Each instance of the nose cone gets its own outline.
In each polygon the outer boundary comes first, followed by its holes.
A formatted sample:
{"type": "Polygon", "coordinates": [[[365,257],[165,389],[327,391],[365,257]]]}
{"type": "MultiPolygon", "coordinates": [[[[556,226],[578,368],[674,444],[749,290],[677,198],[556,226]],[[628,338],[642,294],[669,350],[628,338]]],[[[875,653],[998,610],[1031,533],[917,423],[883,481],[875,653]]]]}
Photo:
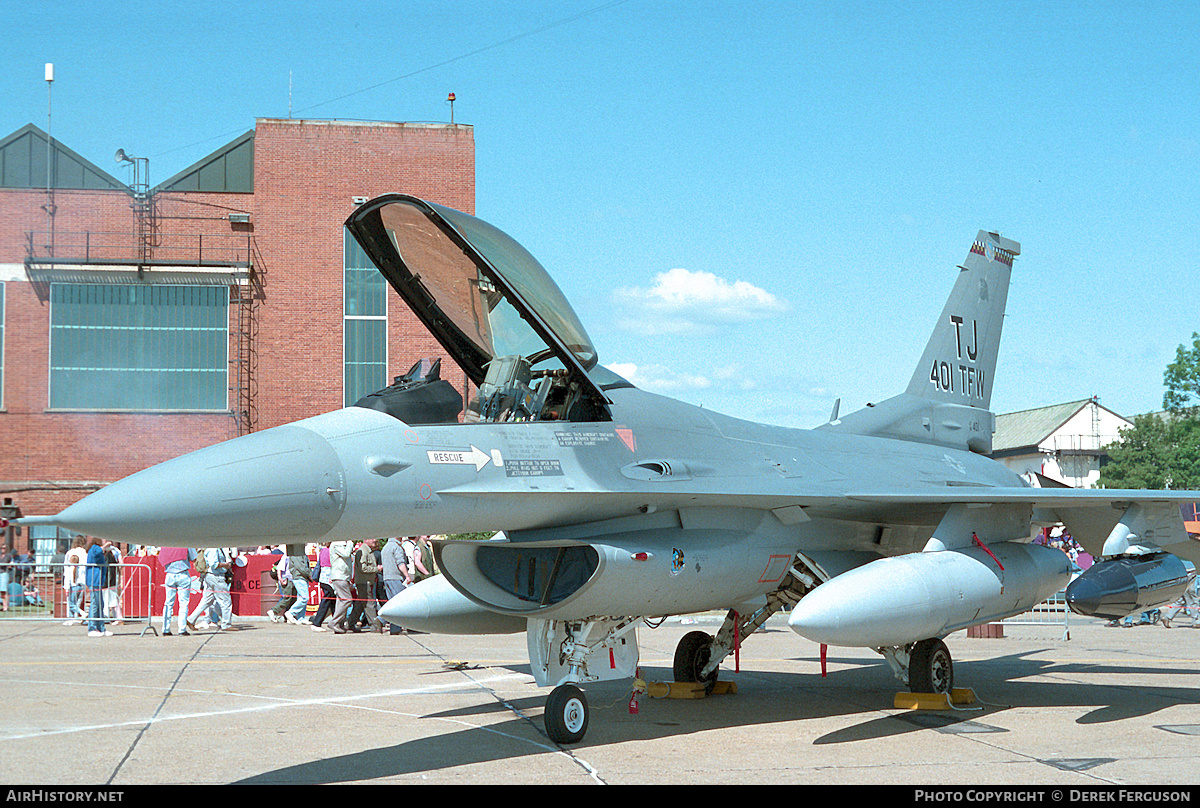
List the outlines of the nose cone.
{"type": "Polygon", "coordinates": [[[311,541],[328,534],[338,522],[345,504],[346,475],[338,456],[326,440],[310,430],[295,426],[281,426],[205,448],[131,475],[92,494],[52,518],[54,523],[74,531],[118,541],[157,545],[223,546],[311,541]]]}
{"type": "Polygon", "coordinates": [[[442,634],[506,634],[524,632],[528,626],[525,618],[497,614],[479,606],[456,590],[443,575],[435,575],[407,588],[390,599],[379,611],[380,618],[403,628],[442,634]]]}

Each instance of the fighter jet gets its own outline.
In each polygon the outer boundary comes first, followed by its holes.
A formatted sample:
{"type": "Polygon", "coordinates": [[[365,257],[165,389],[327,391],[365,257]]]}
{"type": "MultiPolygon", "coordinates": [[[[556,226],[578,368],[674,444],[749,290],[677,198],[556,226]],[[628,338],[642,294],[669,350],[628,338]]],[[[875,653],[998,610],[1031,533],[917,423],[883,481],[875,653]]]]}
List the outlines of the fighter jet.
{"type": "Polygon", "coordinates": [[[582,324],[545,269],[514,239],[475,216],[397,193],[366,202],[344,223],[372,261],[478,389],[468,401],[426,363],[353,406],[245,436],[182,456],[109,485],[53,516],[25,518],[119,541],[158,544],[163,536],[190,546],[258,545],[496,531],[491,541],[435,540],[434,555],[441,573],[390,599],[380,615],[402,627],[442,633],[525,633],[536,683],[551,687],[545,710],[546,734],[559,744],[580,742],[590,721],[586,684],[636,675],[638,628],[668,616],[718,610],[727,614],[717,633],[688,632],[675,650],[674,679],[714,687],[720,664],[773,615],[787,609],[789,627],[813,643],[875,648],[913,692],[949,692],[954,668],[944,638],[954,631],[1024,612],[1067,586],[1072,573],[1066,554],[1030,541],[1040,527],[1060,523],[1101,562],[1072,586],[1072,608],[1099,615],[1175,600],[1187,582],[1181,558],[1200,564],[1200,545],[1185,532],[1178,504],[1200,500],[1200,492],[1085,490],[1030,483],[990,458],[995,420],[989,408],[1011,271],[1021,245],[990,231],[976,235],[905,392],[806,430],[747,422],[647,392],[603,367],[582,324]]]}

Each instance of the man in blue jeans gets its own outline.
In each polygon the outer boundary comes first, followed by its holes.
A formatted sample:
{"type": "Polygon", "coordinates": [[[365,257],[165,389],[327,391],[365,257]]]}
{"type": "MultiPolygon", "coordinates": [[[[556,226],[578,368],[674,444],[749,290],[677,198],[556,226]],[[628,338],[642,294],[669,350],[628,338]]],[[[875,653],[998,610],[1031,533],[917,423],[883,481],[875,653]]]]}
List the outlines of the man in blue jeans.
{"type": "MultiPolygon", "coordinates": [[[[401,537],[388,537],[381,553],[382,566],[381,570],[386,596],[388,600],[406,588],[411,579],[409,564],[401,537]]],[[[402,631],[401,627],[389,622],[389,635],[399,635],[402,631]]]]}
{"type": "Polygon", "coordinates": [[[107,583],[108,569],[108,562],[105,550],[110,546],[110,542],[91,536],[89,543],[85,576],[90,595],[88,633],[89,637],[112,636],[112,632],[106,629],[103,617],[103,590],[107,583]]]}
{"type": "Polygon", "coordinates": [[[188,635],[187,622],[191,590],[190,564],[196,557],[196,550],[187,548],[174,548],[162,547],[159,553],[159,560],[165,571],[165,587],[166,597],[163,610],[163,636],[171,636],[171,620],[176,602],[178,603],[178,626],[180,635],[188,635]]]}

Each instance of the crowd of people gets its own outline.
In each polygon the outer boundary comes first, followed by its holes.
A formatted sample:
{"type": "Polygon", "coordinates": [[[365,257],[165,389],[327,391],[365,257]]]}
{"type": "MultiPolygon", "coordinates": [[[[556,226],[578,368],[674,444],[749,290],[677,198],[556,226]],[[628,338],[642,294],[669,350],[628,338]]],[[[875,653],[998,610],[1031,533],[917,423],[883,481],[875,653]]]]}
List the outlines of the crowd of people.
{"type": "MultiPolygon", "coordinates": [[[[76,537],[71,548],[64,557],[62,588],[66,598],[67,625],[77,625],[87,622],[90,636],[103,636],[107,631],[99,621],[120,623],[124,620],[119,594],[121,582],[121,552],[115,544],[95,538],[76,537]]],[[[45,609],[47,604],[36,584],[36,560],[32,553],[24,554],[15,549],[0,553],[0,610],[45,609]]]]}
{"type": "MultiPolygon", "coordinates": [[[[269,572],[278,589],[265,596],[278,601],[266,614],[272,621],[311,627],[313,631],[343,633],[379,632],[402,633],[398,627],[385,625],[378,615],[379,606],[406,587],[435,573],[434,562],[427,536],[335,542],[323,545],[285,545],[252,549],[225,548],[127,547],[128,556],[156,556],[164,571],[163,588],[165,592],[161,621],[163,636],[186,635],[209,628],[232,630],[235,617],[231,592],[234,566],[245,566],[248,556],[276,556],[269,572]],[[193,594],[199,590],[201,597],[197,607],[189,609],[193,594]],[[308,607],[316,599],[316,613],[309,618],[308,607]]],[[[66,615],[65,625],[86,625],[89,637],[113,636],[109,625],[120,625],[125,619],[122,611],[123,555],[117,544],[100,538],[77,536],[62,559],[62,594],[66,615]]],[[[34,585],[36,563],[33,556],[13,551],[0,553],[0,608],[7,610],[17,605],[47,606],[34,585]]]]}
{"type": "MultiPolygon", "coordinates": [[[[308,553],[284,553],[274,569],[280,588],[280,600],[267,614],[272,621],[308,626],[316,632],[331,631],[336,634],[359,633],[366,630],[384,633],[385,626],[378,616],[378,606],[410,585],[434,574],[434,563],[427,537],[390,537],[382,540],[368,539],[358,544],[342,541],[319,546],[316,551],[316,566],[310,565],[308,553]],[[314,584],[319,591],[317,611],[311,619],[305,615],[314,584]]],[[[392,634],[401,633],[395,625],[385,629],[392,634]]]]}

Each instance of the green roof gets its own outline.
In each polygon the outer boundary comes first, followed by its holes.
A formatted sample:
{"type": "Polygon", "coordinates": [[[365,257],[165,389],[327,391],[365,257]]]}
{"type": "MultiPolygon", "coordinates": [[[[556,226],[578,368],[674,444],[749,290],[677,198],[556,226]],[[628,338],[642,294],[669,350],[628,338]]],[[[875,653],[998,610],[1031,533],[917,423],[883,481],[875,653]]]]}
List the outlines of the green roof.
{"type": "Polygon", "coordinates": [[[47,143],[51,142],[51,158],[53,162],[53,189],[98,189],[131,191],[126,185],[33,125],[29,124],[0,141],[0,188],[43,189],[47,188],[47,143]]]}
{"type": "Polygon", "coordinates": [[[173,191],[252,193],[254,172],[254,130],[243,135],[155,187],[152,192],[173,191]]]}
{"type": "Polygon", "coordinates": [[[1092,398],[1006,414],[997,414],[996,419],[996,428],[993,438],[993,452],[1025,447],[1037,446],[1086,406],[1092,402],[1092,398]]]}

